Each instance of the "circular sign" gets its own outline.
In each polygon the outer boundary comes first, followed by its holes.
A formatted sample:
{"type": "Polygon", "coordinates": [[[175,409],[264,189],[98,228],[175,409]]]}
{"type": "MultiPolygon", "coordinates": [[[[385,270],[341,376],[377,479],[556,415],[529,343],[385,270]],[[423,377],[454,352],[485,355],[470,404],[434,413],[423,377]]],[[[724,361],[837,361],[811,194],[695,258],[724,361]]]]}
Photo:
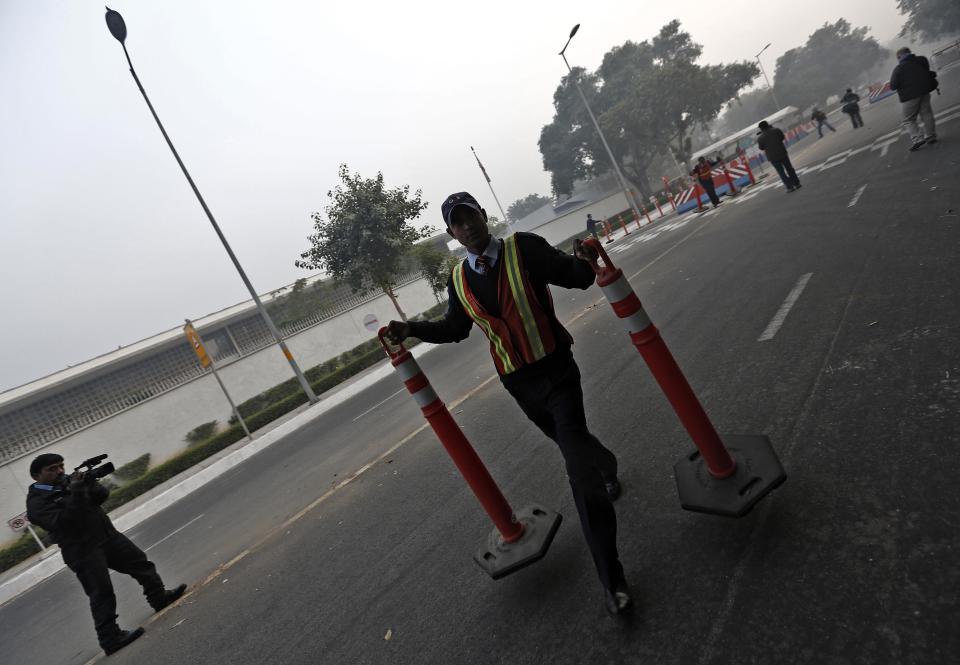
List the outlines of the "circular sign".
{"type": "Polygon", "coordinates": [[[363,324],[366,329],[370,331],[376,331],[380,328],[379,322],[376,316],[372,314],[366,314],[363,319],[363,324]]]}

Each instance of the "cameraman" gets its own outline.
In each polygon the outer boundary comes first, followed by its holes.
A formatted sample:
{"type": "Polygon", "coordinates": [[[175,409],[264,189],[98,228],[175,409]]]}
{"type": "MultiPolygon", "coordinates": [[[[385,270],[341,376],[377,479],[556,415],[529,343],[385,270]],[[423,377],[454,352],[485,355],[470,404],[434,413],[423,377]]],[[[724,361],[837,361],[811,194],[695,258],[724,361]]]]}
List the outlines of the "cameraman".
{"type": "Polygon", "coordinates": [[[36,482],[29,487],[27,498],[27,514],[30,522],[45,529],[59,546],[65,563],[77,576],[89,599],[99,644],[108,656],[141,636],[144,632],[142,626],[131,631],[121,630],[117,624],[116,600],[108,569],[132,576],[142,587],[148,602],[155,611],[160,611],[181,597],[186,589],[185,584],[167,591],[153,564],[139,548],[115,528],[101,506],[110,491],[98,482],[94,474],[77,472],[66,477],[62,455],[44,453],[35,458],[30,466],[30,474],[36,482]]]}

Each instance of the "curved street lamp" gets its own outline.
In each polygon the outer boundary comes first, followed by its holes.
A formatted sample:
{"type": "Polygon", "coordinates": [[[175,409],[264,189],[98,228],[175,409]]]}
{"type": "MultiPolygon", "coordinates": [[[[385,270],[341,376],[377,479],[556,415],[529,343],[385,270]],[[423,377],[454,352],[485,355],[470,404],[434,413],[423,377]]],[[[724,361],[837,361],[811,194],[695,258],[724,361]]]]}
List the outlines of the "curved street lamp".
{"type": "Polygon", "coordinates": [[[641,219],[640,212],[633,195],[607,142],[595,116],[578,82],[572,76],[572,70],[565,56],[565,52],[571,41],[580,28],[580,24],[576,24],[571,30],[567,41],[560,53],[582,101],[609,157],[616,177],[627,202],[634,214],[636,221],[641,219]]]}
{"type": "Polygon", "coordinates": [[[310,403],[316,403],[318,399],[309,384],[265,309],[261,301],[209,209],[183,162],[178,154],[151,103],[134,69],[125,45],[127,33],[125,22],[119,13],[107,7],[105,19],[110,33],[120,42],[129,65],[130,71],[154,118],[166,142],[197,198],[201,206],[248,290],[257,308],[269,330],[276,341],[295,374],[310,403]]]}

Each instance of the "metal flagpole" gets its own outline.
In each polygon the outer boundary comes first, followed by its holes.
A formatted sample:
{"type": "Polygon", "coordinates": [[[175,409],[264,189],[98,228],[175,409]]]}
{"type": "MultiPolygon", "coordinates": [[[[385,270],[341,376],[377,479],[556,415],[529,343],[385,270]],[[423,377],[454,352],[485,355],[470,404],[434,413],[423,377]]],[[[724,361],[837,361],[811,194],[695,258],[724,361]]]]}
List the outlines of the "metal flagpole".
{"type": "Polygon", "coordinates": [[[475,151],[472,145],[470,148],[487,183],[493,197],[501,213],[503,220],[507,225],[512,224],[512,220],[509,220],[500,203],[492,187],[491,180],[475,151]]]}

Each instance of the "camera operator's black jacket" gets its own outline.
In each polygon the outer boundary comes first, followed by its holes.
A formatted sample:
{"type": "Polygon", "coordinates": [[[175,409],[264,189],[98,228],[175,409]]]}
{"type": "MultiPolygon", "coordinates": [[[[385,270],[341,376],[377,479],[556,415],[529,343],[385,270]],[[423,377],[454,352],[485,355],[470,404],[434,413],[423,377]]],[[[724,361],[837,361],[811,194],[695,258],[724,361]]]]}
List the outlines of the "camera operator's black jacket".
{"type": "Polygon", "coordinates": [[[101,506],[109,494],[109,490],[99,483],[94,482],[69,489],[61,485],[48,485],[35,483],[29,487],[27,498],[27,515],[30,522],[46,530],[60,547],[65,563],[70,564],[84,557],[92,550],[118,533],[101,506]]]}

